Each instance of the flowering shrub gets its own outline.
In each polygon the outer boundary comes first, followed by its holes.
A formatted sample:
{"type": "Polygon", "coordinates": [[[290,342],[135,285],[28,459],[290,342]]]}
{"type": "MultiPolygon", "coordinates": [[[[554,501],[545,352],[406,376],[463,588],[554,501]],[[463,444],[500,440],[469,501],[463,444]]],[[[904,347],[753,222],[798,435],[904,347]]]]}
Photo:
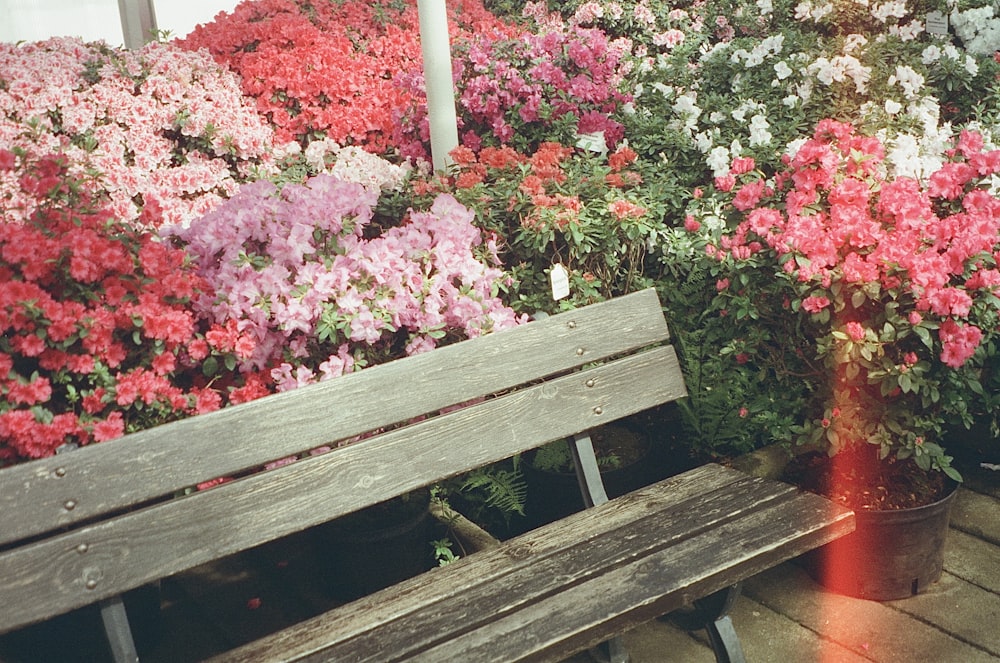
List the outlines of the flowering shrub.
{"type": "MultiPolygon", "coordinates": [[[[165,44],[153,43],[137,51],[113,49],[100,42],[88,43],[69,38],[58,38],[23,45],[0,44],[0,145],[25,148],[39,154],[61,151],[75,169],[93,168],[100,172],[109,210],[117,219],[142,225],[154,223],[185,224],[207,211],[268,164],[273,135],[241,95],[237,79],[203,54],[190,53],[165,44]]],[[[7,206],[8,218],[26,219],[31,212],[24,197],[7,206]]],[[[0,179],[0,197],[22,196],[10,172],[0,179]]]]}
{"type": "Polygon", "coordinates": [[[114,218],[100,197],[90,193],[95,183],[72,176],[62,156],[29,157],[0,149],[0,171],[15,177],[19,187],[18,199],[30,200],[32,211],[25,221],[9,219],[8,206],[0,205],[0,380],[0,464],[51,455],[62,445],[98,442],[189,414],[218,409],[224,396],[199,379],[196,364],[214,356],[225,361],[231,354],[199,333],[198,323],[188,305],[201,286],[185,254],[114,218]]]}
{"type": "Polygon", "coordinates": [[[641,189],[642,177],[635,169],[636,154],[625,146],[606,156],[545,141],[536,151],[525,154],[508,147],[486,147],[478,154],[463,146],[452,152],[456,168],[443,180],[413,182],[413,190],[419,195],[443,189],[451,192],[461,201],[477,212],[476,225],[499,238],[498,250],[514,281],[507,288],[507,300],[514,309],[527,314],[575,307],[648,286],[643,267],[648,245],[655,238],[662,213],[658,200],[641,189]],[[571,296],[555,303],[549,279],[552,267],[559,263],[567,270],[571,296]]]}
{"type": "MultiPolygon", "coordinates": [[[[395,127],[403,110],[418,98],[422,104],[423,90],[398,84],[396,79],[423,71],[418,20],[415,1],[363,2],[356,0],[314,3],[303,0],[255,0],[239,3],[231,13],[220,13],[212,23],[199,26],[178,44],[192,50],[207,49],[215,59],[240,75],[244,92],[255,100],[259,112],[271,123],[280,141],[296,140],[305,145],[314,137],[327,137],[341,144],[359,145],[382,154],[393,146],[395,127]]],[[[500,22],[482,8],[478,0],[462,0],[448,3],[452,40],[475,31],[501,28],[500,22]]]]}
{"type": "MultiPolygon", "coordinates": [[[[882,141],[887,144],[898,134],[937,136],[943,122],[964,123],[976,118],[995,122],[998,64],[991,58],[944,37],[927,33],[924,18],[929,9],[948,11],[942,2],[906,2],[847,3],[780,0],[728,3],[705,1],[653,15],[655,22],[632,20],[628,32],[636,42],[647,45],[638,70],[633,114],[625,116],[626,136],[642,158],[665,158],[664,173],[680,173],[690,189],[727,172],[733,158],[750,157],[767,174],[782,168],[778,158],[788,144],[807,138],[811,128],[828,116],[851,122],[871,133],[882,131],[882,141]],[[683,40],[658,37],[671,29],[683,33],[683,40]]],[[[609,24],[610,5],[627,3],[572,3],[578,17],[586,6],[594,24],[609,24]]]]}
{"type": "MultiPolygon", "coordinates": [[[[532,150],[545,140],[574,145],[578,134],[602,133],[606,145],[613,148],[623,138],[623,127],[613,117],[630,98],[620,91],[632,64],[627,56],[630,46],[626,40],[610,41],[603,32],[550,21],[513,36],[499,30],[478,33],[455,43],[453,65],[456,87],[461,142],[475,151],[486,145],[510,145],[520,150],[532,150]]],[[[421,101],[411,109],[408,125],[411,133],[418,131],[423,144],[429,139],[426,106],[421,101]]]]}
{"type": "Polygon", "coordinates": [[[793,325],[785,325],[785,349],[812,352],[801,359],[817,362],[814,405],[798,431],[803,441],[824,442],[832,454],[872,446],[882,457],[913,458],[922,469],[936,468],[956,476],[942,447],[934,441],[949,413],[964,413],[965,402],[981,391],[980,370],[986,357],[983,345],[1000,335],[1000,198],[1000,149],[986,149],[982,134],[965,130],[945,153],[941,167],[923,180],[897,175],[886,166],[884,146],[877,138],[856,133],[852,126],[826,119],[818,124],[814,136],[789,156],[787,169],[765,179],[749,159],[735,159],[730,173],[717,179],[714,193],[698,200],[686,224],[702,241],[720,279],[717,301],[739,318],[757,318],[766,302],[778,302],[793,325]]]}
{"type": "Polygon", "coordinates": [[[197,313],[228,329],[234,329],[253,340],[253,350],[238,365],[244,373],[262,372],[282,390],[431,348],[445,342],[516,324],[515,314],[494,296],[502,277],[491,242],[484,243],[481,234],[471,223],[472,213],[448,195],[436,198],[428,211],[412,211],[403,224],[368,238],[367,232],[379,191],[322,173],[301,184],[290,183],[281,188],[265,180],[243,186],[237,195],[179,234],[209,285],[209,291],[194,301],[197,313]]]}

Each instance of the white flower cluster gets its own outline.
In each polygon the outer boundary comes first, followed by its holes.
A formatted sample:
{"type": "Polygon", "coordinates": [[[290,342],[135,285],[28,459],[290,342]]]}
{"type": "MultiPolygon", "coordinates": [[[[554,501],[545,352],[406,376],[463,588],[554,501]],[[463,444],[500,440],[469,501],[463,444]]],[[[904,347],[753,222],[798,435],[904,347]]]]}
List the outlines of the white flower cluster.
{"type": "Polygon", "coordinates": [[[950,16],[952,27],[968,52],[980,55],[988,55],[1000,49],[1000,17],[995,16],[995,8],[991,5],[975,8],[963,11],[953,10],[950,16]]]}
{"type": "Polygon", "coordinates": [[[887,147],[885,161],[888,168],[895,177],[909,177],[923,181],[943,165],[943,154],[950,141],[952,132],[950,125],[939,128],[935,128],[922,135],[907,133],[901,133],[889,138],[885,136],[884,130],[879,137],[887,147]]]}
{"type": "MultiPolygon", "coordinates": [[[[376,193],[394,190],[400,190],[410,169],[404,166],[398,166],[357,146],[341,147],[334,139],[325,138],[311,141],[302,153],[307,165],[316,173],[329,173],[343,181],[357,183],[376,193]]],[[[287,154],[294,154],[300,151],[296,142],[283,147],[287,154]]]]}
{"type": "Polygon", "coordinates": [[[676,99],[672,109],[674,113],[677,117],[679,126],[675,126],[676,129],[684,132],[690,135],[696,130],[702,110],[697,104],[696,92],[692,92],[679,95],[676,99]]]}
{"type": "Polygon", "coordinates": [[[916,98],[924,86],[924,77],[909,66],[905,65],[897,65],[895,69],[895,73],[890,76],[887,82],[890,86],[894,85],[898,85],[902,90],[904,98],[910,100],[916,98]]]}
{"type": "Polygon", "coordinates": [[[877,4],[871,8],[871,15],[878,21],[883,24],[887,22],[889,18],[902,18],[906,15],[907,10],[905,1],[899,0],[891,0],[881,4],[877,4]]]}
{"type": "Polygon", "coordinates": [[[795,7],[795,19],[800,21],[811,20],[815,22],[819,22],[825,17],[833,12],[834,8],[832,3],[828,2],[814,5],[812,0],[804,0],[795,7]]]}
{"type": "Polygon", "coordinates": [[[741,48],[734,50],[730,57],[731,61],[734,63],[742,62],[746,68],[751,68],[762,64],[769,55],[777,55],[782,52],[784,41],[784,35],[778,34],[764,39],[750,51],[741,48]]]}
{"type": "MultiPolygon", "coordinates": [[[[956,61],[963,60],[963,56],[953,44],[947,43],[942,47],[932,44],[926,47],[923,51],[921,57],[923,64],[931,66],[937,63],[943,58],[956,61]]],[[[977,61],[973,55],[966,53],[964,56],[963,66],[970,76],[974,76],[978,74],[979,69],[977,61]]]]}
{"type": "Polygon", "coordinates": [[[862,65],[860,61],[852,55],[840,55],[830,59],[821,56],[808,66],[809,73],[813,74],[822,83],[828,86],[836,82],[844,82],[849,79],[854,80],[856,91],[860,94],[865,94],[867,90],[867,84],[871,77],[871,69],[862,65]]]}

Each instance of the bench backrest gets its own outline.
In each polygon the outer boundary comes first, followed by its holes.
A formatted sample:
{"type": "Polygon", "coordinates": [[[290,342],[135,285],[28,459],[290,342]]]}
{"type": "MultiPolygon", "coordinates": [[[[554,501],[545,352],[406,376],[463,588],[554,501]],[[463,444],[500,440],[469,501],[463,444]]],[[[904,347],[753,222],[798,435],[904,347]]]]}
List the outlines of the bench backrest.
{"type": "Polygon", "coordinates": [[[327,381],[0,471],[0,604],[17,608],[0,611],[0,632],[11,630],[304,529],[447,478],[684,396],[683,381],[655,291],[646,290],[327,381]],[[326,445],[336,445],[362,436],[361,440],[266,471],[259,471],[267,463],[326,445]],[[209,490],[190,493],[190,486],[219,477],[239,477],[209,490]]]}

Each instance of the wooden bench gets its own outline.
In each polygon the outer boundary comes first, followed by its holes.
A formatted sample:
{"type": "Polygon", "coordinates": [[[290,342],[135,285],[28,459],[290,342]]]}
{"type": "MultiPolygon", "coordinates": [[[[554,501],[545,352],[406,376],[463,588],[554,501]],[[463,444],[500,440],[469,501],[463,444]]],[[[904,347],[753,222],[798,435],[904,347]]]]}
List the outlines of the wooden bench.
{"type": "MultiPolygon", "coordinates": [[[[226,661],[305,660],[356,661],[555,661],[597,645],[630,628],[718,591],[853,530],[853,514],[816,496],[711,463],[608,502],[586,430],[685,396],[684,385],[657,296],[647,290],[310,386],[0,471],[0,633],[99,601],[116,660],[136,660],[120,595],[125,591],[302,530],[560,438],[573,436],[585,499],[596,506],[414,578],[221,656],[226,661]],[[268,462],[360,436],[364,439],[266,471],[258,471],[268,462]],[[184,490],[217,477],[240,477],[200,493],[184,490]]],[[[740,660],[739,646],[723,616],[713,629],[723,626],[720,660],[740,660]]]]}

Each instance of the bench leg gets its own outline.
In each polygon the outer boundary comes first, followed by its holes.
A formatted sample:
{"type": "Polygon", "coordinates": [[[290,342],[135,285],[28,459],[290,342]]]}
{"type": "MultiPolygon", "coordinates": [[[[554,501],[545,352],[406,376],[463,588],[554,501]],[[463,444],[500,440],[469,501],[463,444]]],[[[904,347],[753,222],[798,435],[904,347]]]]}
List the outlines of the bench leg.
{"type": "Polygon", "coordinates": [[[741,592],[741,584],[737,584],[703,598],[696,600],[691,608],[676,611],[662,618],[688,631],[706,629],[717,663],[745,663],[745,657],[733,624],[728,614],[734,606],[741,592]]]}
{"type": "MultiPolygon", "coordinates": [[[[587,431],[573,437],[573,442],[571,446],[575,469],[584,503],[588,508],[608,502],[608,497],[600,473],[592,441],[587,431]]],[[[629,663],[630,657],[621,638],[616,637],[589,651],[590,655],[599,663],[629,663]]]]}
{"type": "Polygon", "coordinates": [[[589,508],[607,502],[608,498],[600,473],[592,441],[587,431],[573,437],[573,443],[570,445],[575,469],[585,506],[589,508]]]}
{"type": "Polygon", "coordinates": [[[588,652],[595,663],[630,663],[631,659],[620,637],[616,637],[599,645],[589,650],[588,652]]]}
{"type": "Polygon", "coordinates": [[[121,596],[115,596],[101,602],[100,606],[101,616],[113,659],[117,663],[137,663],[139,659],[132,636],[124,604],[121,596]]]}
{"type": "Polygon", "coordinates": [[[746,663],[742,648],[730,617],[726,615],[709,624],[706,628],[710,642],[716,658],[717,663],[746,663]]]}

